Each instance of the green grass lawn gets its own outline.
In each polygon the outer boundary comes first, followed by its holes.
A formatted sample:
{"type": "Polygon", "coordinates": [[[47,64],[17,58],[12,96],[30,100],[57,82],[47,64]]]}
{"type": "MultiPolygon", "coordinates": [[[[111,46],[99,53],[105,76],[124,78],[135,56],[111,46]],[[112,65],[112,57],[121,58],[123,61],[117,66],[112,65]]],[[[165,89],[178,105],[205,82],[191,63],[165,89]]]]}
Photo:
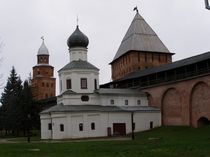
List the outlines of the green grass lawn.
{"type": "Polygon", "coordinates": [[[139,133],[135,135],[135,141],[128,140],[122,141],[99,141],[95,142],[91,141],[79,142],[58,142],[60,143],[52,142],[46,143],[42,142],[38,143],[29,143],[23,142],[11,144],[0,144],[0,157],[210,157],[210,126],[196,129],[187,127],[164,127],[145,132],[139,133]]]}

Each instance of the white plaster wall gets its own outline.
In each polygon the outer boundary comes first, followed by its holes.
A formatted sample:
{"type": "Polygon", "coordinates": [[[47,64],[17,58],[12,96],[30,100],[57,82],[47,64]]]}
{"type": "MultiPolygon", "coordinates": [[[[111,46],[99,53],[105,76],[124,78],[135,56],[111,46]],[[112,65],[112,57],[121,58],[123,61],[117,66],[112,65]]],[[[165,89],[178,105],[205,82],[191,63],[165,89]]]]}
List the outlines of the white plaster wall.
{"type": "Polygon", "coordinates": [[[71,121],[70,138],[84,138],[93,137],[97,137],[104,136],[101,133],[100,128],[101,130],[100,116],[101,118],[100,113],[86,113],[82,114],[83,113],[79,114],[72,114],[71,117],[71,121]],[[82,123],[83,125],[83,131],[79,131],[79,124],[82,123]],[[91,123],[95,123],[95,130],[91,130],[91,123]]]}
{"type": "Polygon", "coordinates": [[[111,128],[111,132],[113,136],[113,123],[125,123],[126,125],[126,133],[129,133],[131,130],[131,118],[130,113],[116,113],[110,112],[108,113],[104,113],[102,114],[102,118],[100,119],[102,119],[101,123],[104,124],[106,124],[102,126],[102,131],[104,136],[107,136],[107,128],[109,127],[111,128]]]}
{"type": "MultiPolygon", "coordinates": [[[[131,133],[131,113],[127,112],[116,113],[112,112],[108,113],[108,112],[104,113],[96,112],[89,112],[87,113],[72,113],[60,114],[52,113],[53,129],[53,139],[60,139],[77,138],[100,137],[108,136],[107,135],[107,128],[110,127],[111,129],[112,135],[113,133],[113,123],[125,123],[126,125],[126,134],[131,133]],[[79,131],[79,124],[83,122],[83,131],[79,131]],[[60,124],[64,124],[64,132],[60,132],[60,124]],[[91,130],[91,123],[94,122],[95,124],[95,130],[91,130]]],[[[150,122],[153,121],[153,127],[157,127],[161,126],[161,113],[159,112],[151,112],[145,113],[139,112],[135,112],[134,114],[135,132],[143,131],[145,130],[149,130],[150,128],[150,122]]],[[[41,138],[43,139],[47,139],[51,138],[51,131],[48,130],[48,123],[50,123],[49,115],[47,119],[46,116],[41,114],[41,138]]]]}
{"type": "Polygon", "coordinates": [[[79,47],[75,47],[77,48],[72,48],[69,50],[70,56],[70,62],[75,60],[79,60],[80,59],[84,61],[87,61],[87,49],[85,48],[79,47]]]}
{"type": "Polygon", "coordinates": [[[97,88],[99,88],[99,72],[96,70],[68,70],[70,71],[66,71],[60,72],[59,76],[60,84],[62,87],[60,89],[60,94],[66,91],[66,81],[67,79],[71,79],[72,88],[71,90],[77,93],[93,93],[95,89],[95,83],[94,81],[96,78],[97,82],[97,88]],[[87,89],[81,89],[81,82],[80,84],[81,78],[87,78],[87,89]]]}
{"type": "Polygon", "coordinates": [[[140,96],[142,95],[136,96],[132,96],[126,95],[128,96],[124,95],[123,96],[115,95],[102,95],[100,96],[101,102],[101,104],[105,106],[107,105],[111,105],[110,102],[112,100],[114,100],[114,105],[117,106],[125,106],[125,100],[128,100],[128,105],[126,106],[137,106],[137,100],[141,100],[141,105],[139,106],[148,106],[148,100],[146,96],[140,96]]]}
{"type": "Polygon", "coordinates": [[[87,114],[87,118],[85,120],[86,125],[87,123],[86,128],[86,137],[97,137],[104,136],[101,132],[101,127],[103,124],[101,122],[101,113],[90,113],[92,114],[87,114]],[[91,130],[91,123],[95,123],[95,130],[91,130]]]}
{"type": "Polygon", "coordinates": [[[51,130],[48,130],[48,124],[51,123],[51,117],[48,115],[43,115],[40,117],[41,123],[41,139],[52,139],[52,134],[51,130]]]}
{"type": "Polygon", "coordinates": [[[101,103],[101,102],[97,94],[75,94],[77,95],[71,94],[73,95],[64,95],[60,98],[57,98],[57,102],[58,104],[63,103],[65,105],[100,105],[101,103]],[[82,102],[81,97],[85,95],[85,96],[89,96],[89,101],[83,101],[82,102]]]}
{"type": "Polygon", "coordinates": [[[53,139],[63,139],[68,138],[67,131],[66,126],[67,128],[66,116],[61,116],[63,117],[53,117],[53,124],[52,122],[53,126],[52,124],[53,132],[53,139]],[[60,130],[60,124],[63,124],[64,126],[64,130],[63,132],[61,131],[60,130]]]}
{"type": "Polygon", "coordinates": [[[147,130],[151,129],[150,128],[150,122],[153,122],[153,126],[154,128],[156,127],[160,127],[161,125],[161,113],[159,112],[154,112],[150,113],[150,112],[145,113],[139,112],[140,113],[136,112],[134,114],[135,131],[136,132],[147,130]]]}
{"type": "Polygon", "coordinates": [[[138,106],[148,106],[148,101],[146,96],[140,96],[142,95],[136,96],[131,96],[127,95],[121,96],[113,94],[114,95],[100,95],[95,93],[91,94],[85,93],[83,94],[79,94],[63,95],[62,97],[58,97],[57,99],[57,103],[59,104],[62,103],[65,105],[100,105],[107,106],[111,105],[110,102],[112,100],[114,100],[114,105],[117,106],[125,106],[125,100],[128,100],[128,104],[127,106],[133,106],[137,106],[137,100],[139,100],[141,101],[141,105],[138,106]],[[82,101],[81,98],[82,95],[86,95],[89,96],[89,101],[82,101]]]}

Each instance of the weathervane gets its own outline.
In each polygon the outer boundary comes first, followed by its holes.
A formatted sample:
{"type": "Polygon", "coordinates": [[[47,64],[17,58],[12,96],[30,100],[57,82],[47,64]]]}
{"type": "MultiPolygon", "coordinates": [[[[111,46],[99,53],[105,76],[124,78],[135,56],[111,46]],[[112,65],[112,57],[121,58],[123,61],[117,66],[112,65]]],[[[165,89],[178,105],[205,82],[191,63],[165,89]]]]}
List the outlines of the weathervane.
{"type": "Polygon", "coordinates": [[[44,43],[44,36],[41,37],[41,38],[43,41],[44,43]]]}
{"type": "Polygon", "coordinates": [[[135,13],[138,13],[138,7],[137,6],[132,10],[137,12],[135,13]]]}
{"type": "Polygon", "coordinates": [[[210,10],[210,8],[209,1],[207,0],[205,0],[205,3],[206,9],[210,10]]]}

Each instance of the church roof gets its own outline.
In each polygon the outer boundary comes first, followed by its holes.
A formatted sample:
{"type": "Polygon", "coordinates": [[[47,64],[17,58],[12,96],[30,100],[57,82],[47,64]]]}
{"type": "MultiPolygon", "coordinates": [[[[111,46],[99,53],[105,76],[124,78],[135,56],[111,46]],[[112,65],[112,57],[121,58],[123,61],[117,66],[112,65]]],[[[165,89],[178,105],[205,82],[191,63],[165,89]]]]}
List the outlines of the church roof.
{"type": "Polygon", "coordinates": [[[68,47],[70,48],[79,47],[83,47],[87,48],[88,44],[89,44],[89,40],[87,36],[83,33],[81,32],[78,25],[77,25],[76,29],[68,39],[67,42],[68,47]]]}
{"type": "Polygon", "coordinates": [[[39,49],[38,51],[38,55],[49,55],[49,52],[44,42],[44,39],[42,43],[42,44],[39,49]]]}
{"type": "Polygon", "coordinates": [[[58,71],[62,71],[76,69],[84,69],[82,70],[86,69],[91,70],[89,69],[95,70],[99,70],[99,69],[90,63],[86,61],[80,60],[78,60],[74,61],[76,60],[73,61],[69,63],[61,69],[58,71]]]}
{"type": "Polygon", "coordinates": [[[135,112],[133,111],[140,112],[160,112],[160,109],[154,107],[146,106],[110,106],[92,105],[67,105],[59,104],[57,105],[52,107],[48,109],[41,112],[41,114],[44,114],[52,112],[86,112],[120,112],[135,112]]]}
{"type": "Polygon", "coordinates": [[[128,52],[133,50],[136,51],[144,51],[155,52],[166,53],[170,53],[166,46],[163,43],[159,38],[155,32],[153,30],[147,23],[139,13],[137,12],[126,34],[123,39],[119,48],[112,62],[114,61],[128,52]]]}

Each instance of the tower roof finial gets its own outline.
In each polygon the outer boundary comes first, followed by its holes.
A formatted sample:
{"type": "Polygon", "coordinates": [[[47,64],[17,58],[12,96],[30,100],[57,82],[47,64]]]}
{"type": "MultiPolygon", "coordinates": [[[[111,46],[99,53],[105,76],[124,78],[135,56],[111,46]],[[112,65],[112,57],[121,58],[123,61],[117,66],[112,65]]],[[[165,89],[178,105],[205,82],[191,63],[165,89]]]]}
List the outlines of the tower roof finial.
{"type": "Polygon", "coordinates": [[[41,37],[41,38],[44,43],[44,36],[41,37]]]}
{"type": "Polygon", "coordinates": [[[134,7],[133,11],[137,11],[135,12],[138,13],[138,7],[136,7],[138,6],[134,7]]]}
{"type": "Polygon", "coordinates": [[[40,47],[38,51],[38,55],[49,55],[49,52],[44,42],[44,36],[41,37],[42,41],[43,41],[41,46],[40,47]]]}
{"type": "Polygon", "coordinates": [[[77,14],[77,20],[76,18],[77,26],[78,28],[79,25],[79,18],[77,14]]]}

